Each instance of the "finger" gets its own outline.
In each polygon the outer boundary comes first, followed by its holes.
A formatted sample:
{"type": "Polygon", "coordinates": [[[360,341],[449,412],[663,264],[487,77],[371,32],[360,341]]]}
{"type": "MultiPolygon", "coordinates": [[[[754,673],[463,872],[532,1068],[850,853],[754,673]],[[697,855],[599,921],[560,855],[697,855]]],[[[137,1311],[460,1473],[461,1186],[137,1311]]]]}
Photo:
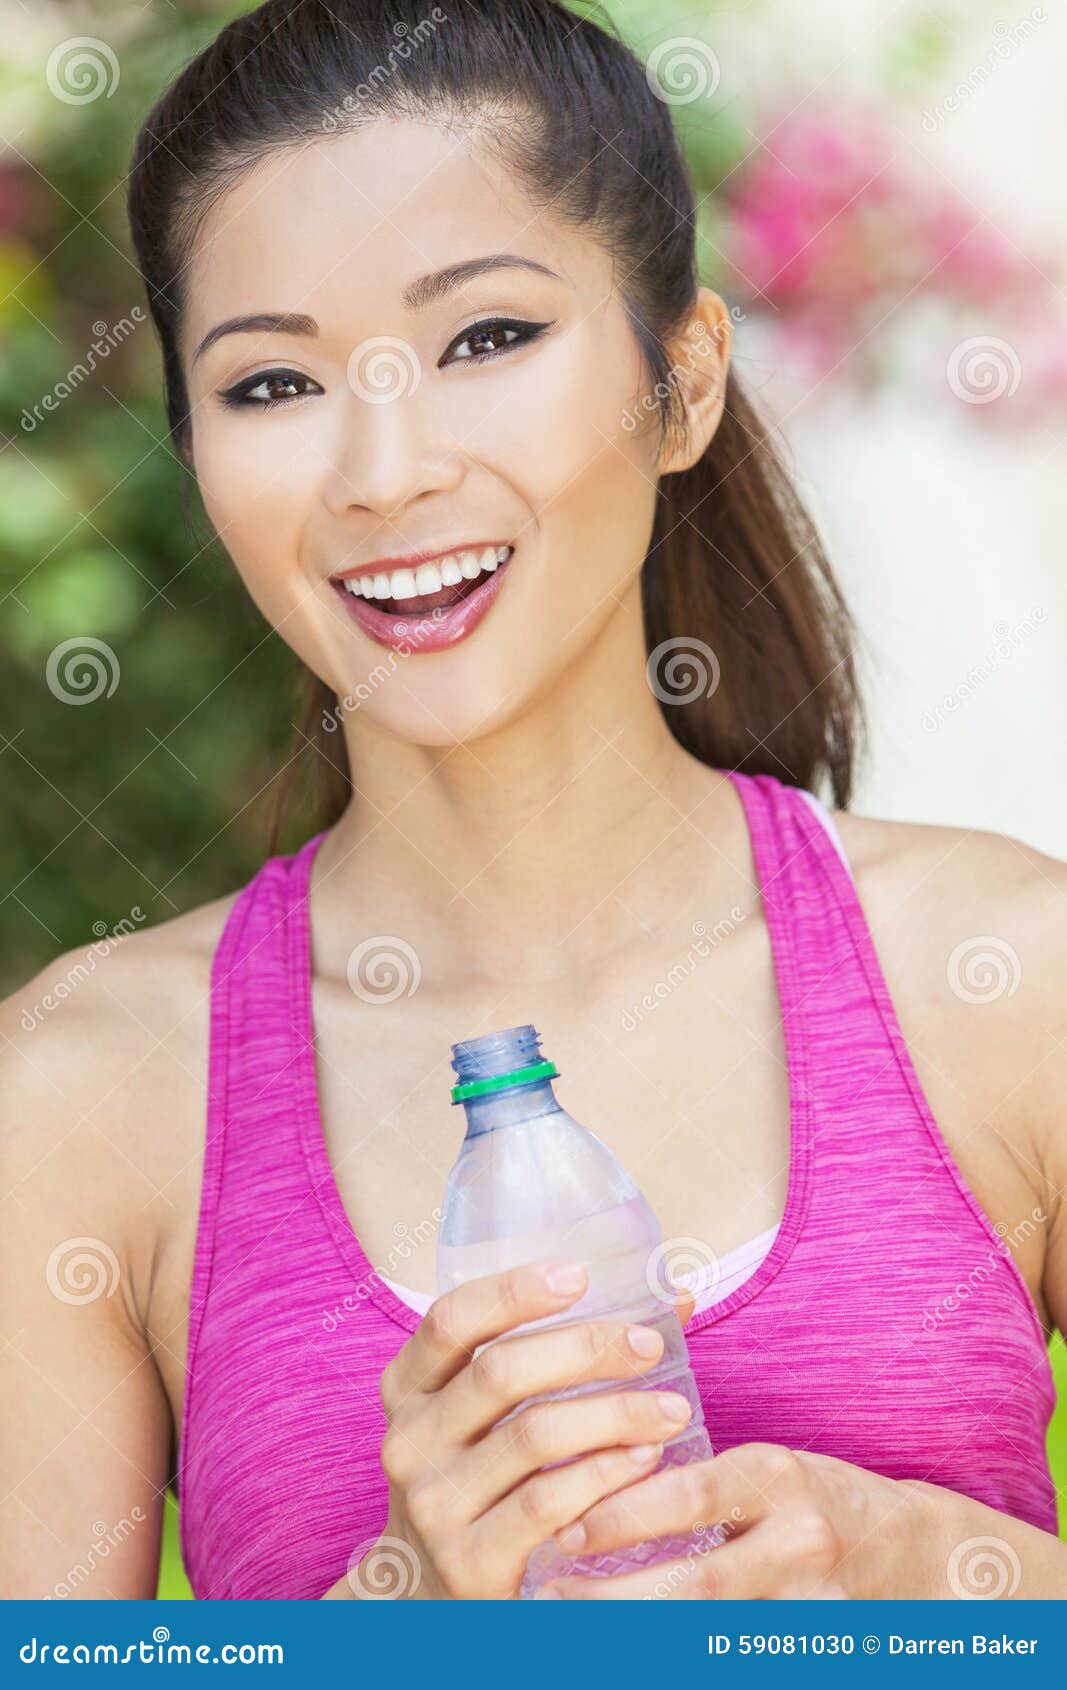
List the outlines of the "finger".
{"type": "Polygon", "coordinates": [[[588,1285],[588,1272],[581,1266],[579,1282],[558,1287],[546,1277],[574,1264],[549,1262],[519,1266],[498,1274],[483,1275],[434,1300],[413,1335],[384,1370],[381,1382],[382,1399],[387,1409],[415,1392],[436,1392],[467,1364],[476,1347],[526,1322],[556,1314],[575,1301],[588,1285]]]}
{"type": "Polygon", "coordinates": [[[474,1522],[471,1529],[474,1543],[482,1545],[485,1553],[498,1557],[501,1545],[506,1543],[509,1556],[514,1550],[519,1568],[523,1568],[530,1553],[560,1526],[607,1493],[632,1484],[652,1469],[662,1454],[662,1444],[647,1444],[638,1446],[601,1449],[578,1460],[535,1473],[474,1522]]]}
{"type": "MultiPolygon", "coordinates": [[[[500,1424],[479,1442],[454,1456],[449,1470],[475,1512],[489,1508],[534,1471],[597,1450],[623,1445],[666,1442],[680,1433],[691,1417],[691,1406],[681,1394],[648,1388],[625,1391],[594,1391],[581,1396],[535,1404],[500,1424]],[[665,1412],[665,1405],[674,1402],[685,1415],[677,1420],[665,1412]]],[[[576,1518],[573,1513],[565,1516],[561,1524],[576,1518]]]]}
{"type": "Polygon", "coordinates": [[[583,1600],[683,1599],[752,1600],[777,1598],[787,1590],[796,1596],[813,1594],[821,1576],[813,1571],[806,1579],[791,1546],[790,1534],[781,1530],[777,1519],[767,1518],[740,1536],[725,1543],[700,1542],[689,1556],[667,1560],[623,1574],[555,1579],[538,1591],[536,1596],[583,1600]]]}
{"type": "Polygon", "coordinates": [[[560,1538],[560,1547],[573,1554],[598,1552],[693,1529],[698,1523],[709,1528],[720,1525],[730,1537],[746,1530],[773,1512],[798,1501],[796,1453],[780,1446],[754,1443],[734,1447],[706,1460],[682,1466],[666,1466],[622,1502],[605,1502],[571,1524],[560,1538]]]}
{"type": "Polygon", "coordinates": [[[480,1350],[469,1364],[439,1392],[437,1402],[444,1442],[459,1444],[480,1436],[519,1406],[590,1381],[628,1380],[659,1366],[674,1373],[688,1360],[679,1327],[666,1312],[657,1311],[646,1326],[612,1320],[570,1322],[541,1331],[498,1340],[480,1350]]]}
{"type": "Polygon", "coordinates": [[[663,1468],[625,1498],[610,1498],[597,1504],[582,1519],[569,1522],[557,1536],[558,1545],[569,1554],[595,1553],[633,1545],[655,1538],[697,1530],[709,1530],[717,1524],[737,1531],[742,1511],[735,1506],[733,1520],[722,1520],[715,1512],[717,1486],[715,1465],[719,1457],[697,1463],[663,1468]]]}

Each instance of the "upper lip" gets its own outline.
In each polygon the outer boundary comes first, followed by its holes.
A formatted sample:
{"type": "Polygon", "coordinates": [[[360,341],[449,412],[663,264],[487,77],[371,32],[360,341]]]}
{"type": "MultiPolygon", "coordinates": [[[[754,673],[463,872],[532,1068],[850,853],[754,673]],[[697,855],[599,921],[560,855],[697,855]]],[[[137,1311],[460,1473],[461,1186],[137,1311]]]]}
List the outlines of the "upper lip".
{"type": "Polygon", "coordinates": [[[512,543],[500,539],[494,540],[466,540],[432,551],[428,550],[401,555],[381,557],[369,563],[356,565],[333,573],[331,579],[342,580],[358,576],[392,572],[402,569],[414,569],[422,564],[432,562],[444,557],[471,550],[481,551],[490,546],[498,547],[512,543]]]}

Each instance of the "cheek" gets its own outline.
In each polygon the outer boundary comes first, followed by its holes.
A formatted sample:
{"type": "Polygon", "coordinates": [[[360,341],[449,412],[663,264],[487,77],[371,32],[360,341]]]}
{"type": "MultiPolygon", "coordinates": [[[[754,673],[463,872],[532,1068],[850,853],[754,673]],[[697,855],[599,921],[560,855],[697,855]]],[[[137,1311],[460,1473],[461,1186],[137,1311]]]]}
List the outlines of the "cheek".
{"type": "Polygon", "coordinates": [[[309,450],[307,424],[298,429],[269,417],[199,429],[195,444],[198,484],[208,518],[257,605],[269,618],[290,608],[298,579],[293,560],[298,556],[299,538],[316,493],[314,474],[315,454],[309,450]]]}
{"type": "Polygon", "coordinates": [[[650,430],[633,428],[635,396],[640,393],[641,365],[632,336],[599,335],[592,326],[561,337],[539,353],[490,382],[471,371],[470,389],[450,396],[452,427],[473,457],[516,490],[538,544],[542,578],[555,591],[559,576],[568,575],[571,591],[587,583],[595,600],[625,580],[643,562],[655,506],[657,470],[655,443],[650,430]]]}

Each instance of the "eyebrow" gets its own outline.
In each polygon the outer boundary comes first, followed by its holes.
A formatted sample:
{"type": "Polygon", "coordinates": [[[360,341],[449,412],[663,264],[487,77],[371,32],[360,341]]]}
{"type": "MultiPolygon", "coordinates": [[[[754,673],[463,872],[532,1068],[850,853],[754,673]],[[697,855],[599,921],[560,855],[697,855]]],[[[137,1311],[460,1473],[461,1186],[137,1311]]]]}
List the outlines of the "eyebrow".
{"type": "MultiPolygon", "coordinates": [[[[439,300],[469,281],[489,271],[506,268],[526,270],[562,281],[558,273],[538,261],[506,253],[497,253],[462,261],[421,277],[406,286],[401,296],[405,310],[418,311],[439,300]]],[[[316,337],[320,331],[314,318],[303,314],[261,312],[233,317],[216,324],[201,341],[193,356],[193,363],[197,362],[215,342],[229,334],[274,332],[299,336],[316,337]]]]}
{"type": "Polygon", "coordinates": [[[472,279],[492,270],[506,268],[528,270],[555,280],[562,280],[558,273],[538,261],[507,253],[497,253],[462,261],[416,280],[404,289],[402,299],[405,309],[415,311],[425,308],[472,279]]]}

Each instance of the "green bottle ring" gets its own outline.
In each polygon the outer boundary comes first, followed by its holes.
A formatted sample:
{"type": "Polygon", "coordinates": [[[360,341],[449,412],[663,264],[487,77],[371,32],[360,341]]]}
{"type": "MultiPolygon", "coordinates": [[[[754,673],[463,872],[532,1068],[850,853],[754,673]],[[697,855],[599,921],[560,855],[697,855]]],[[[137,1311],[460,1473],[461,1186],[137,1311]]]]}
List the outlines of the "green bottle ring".
{"type": "Polygon", "coordinates": [[[452,1102],[457,1103],[469,1097],[486,1094],[535,1079],[558,1075],[558,1069],[550,1059],[500,1075],[454,1085],[451,1092],[452,1102]]]}

